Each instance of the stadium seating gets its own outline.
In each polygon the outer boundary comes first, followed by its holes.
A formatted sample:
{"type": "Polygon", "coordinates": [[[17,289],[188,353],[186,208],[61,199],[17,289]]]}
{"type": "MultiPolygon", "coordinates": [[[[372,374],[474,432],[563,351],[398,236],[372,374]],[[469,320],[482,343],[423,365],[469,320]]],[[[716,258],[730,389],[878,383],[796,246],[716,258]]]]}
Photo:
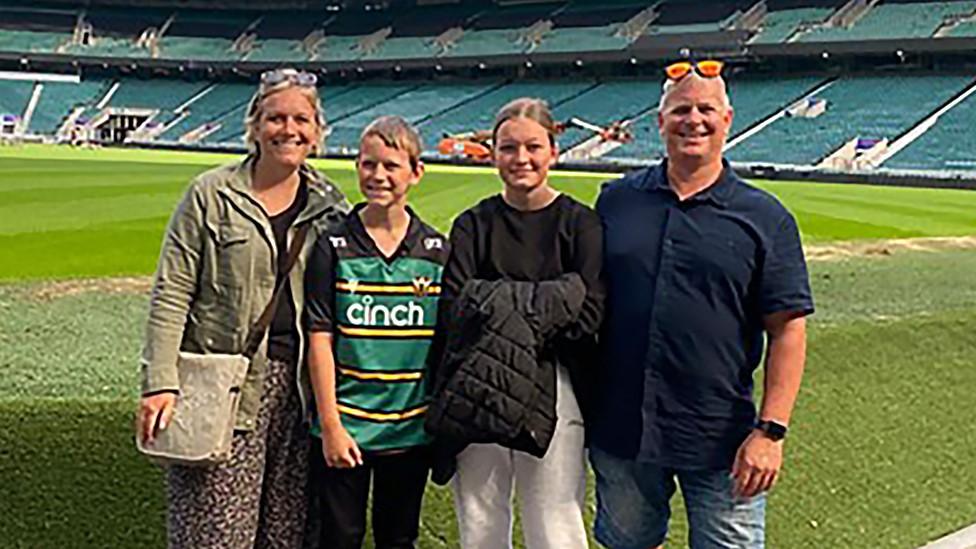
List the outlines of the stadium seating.
{"type": "Polygon", "coordinates": [[[384,41],[377,51],[364,56],[365,59],[402,59],[425,58],[434,57],[439,52],[429,44],[430,39],[423,37],[393,37],[384,41]]]}
{"type": "Polygon", "coordinates": [[[734,110],[733,128],[730,135],[734,136],[777,112],[800,97],[823,79],[818,77],[794,76],[786,76],[773,78],[765,77],[743,77],[729,79],[728,91],[734,110]]]}
{"type": "Polygon", "coordinates": [[[420,123],[419,129],[424,138],[428,150],[434,150],[439,140],[443,135],[491,129],[496,112],[509,101],[521,97],[536,97],[544,99],[551,105],[555,107],[593,87],[595,83],[590,81],[517,81],[490,90],[486,93],[471,98],[467,101],[456,105],[453,109],[442,112],[420,123]]]}
{"type": "Polygon", "coordinates": [[[2,2],[0,6],[0,51],[48,53],[54,52],[59,47],[69,42],[77,19],[77,12],[69,8],[50,8],[34,7],[24,3],[12,3],[2,2]]]}
{"type": "Polygon", "coordinates": [[[815,118],[782,118],[727,152],[732,160],[805,165],[816,163],[851,139],[858,137],[893,139],[898,136],[962,88],[969,78],[954,75],[910,76],[904,75],[888,75],[841,78],[816,96],[827,101],[827,112],[815,118]]]}
{"type": "Polygon", "coordinates": [[[233,51],[231,47],[234,41],[228,39],[199,37],[171,36],[164,36],[160,41],[159,53],[158,57],[164,59],[208,60],[219,61],[227,61],[239,59],[243,53],[233,51]]]}
{"type": "Polygon", "coordinates": [[[498,85],[497,83],[487,82],[476,83],[430,84],[408,90],[395,96],[395,100],[372,103],[362,103],[365,108],[343,115],[331,117],[335,121],[331,124],[333,132],[329,139],[329,147],[343,147],[353,149],[357,148],[360,131],[371,121],[382,115],[399,115],[412,123],[418,124],[475,96],[482,95],[498,85]]]}
{"type": "Polygon", "coordinates": [[[76,83],[52,82],[45,82],[37,105],[30,121],[29,129],[31,133],[48,135],[52,135],[56,133],[64,119],[74,107],[92,104],[102,97],[109,83],[108,81],[93,80],[76,83]]]}
{"type": "Polygon", "coordinates": [[[188,132],[197,128],[210,121],[219,119],[228,112],[239,108],[248,102],[255,89],[252,84],[238,83],[215,84],[208,92],[186,108],[187,115],[161,135],[159,139],[175,141],[188,132]]]}
{"type": "Polygon", "coordinates": [[[246,61],[307,61],[309,57],[308,53],[301,49],[301,42],[296,40],[276,39],[266,39],[259,41],[253,49],[242,59],[246,61]]]}
{"type": "Polygon", "coordinates": [[[0,80],[0,115],[9,114],[15,115],[19,117],[23,116],[34,87],[34,83],[29,81],[20,81],[0,80]]]}
{"type": "Polygon", "coordinates": [[[361,36],[332,36],[327,36],[323,42],[319,45],[317,54],[312,57],[313,60],[330,61],[347,61],[359,59],[364,53],[357,48],[361,36]]]}
{"type": "Polygon", "coordinates": [[[832,8],[808,7],[769,12],[763,21],[760,31],[753,39],[751,43],[760,44],[773,44],[783,42],[790,37],[801,24],[808,23],[822,22],[833,12],[832,8]]]}
{"type": "Polygon", "coordinates": [[[959,170],[976,171],[976,135],[973,131],[973,122],[976,118],[976,94],[971,96],[941,116],[936,124],[925,133],[882,165],[886,168],[941,170],[959,170]]]}
{"type": "Polygon", "coordinates": [[[976,1],[949,1],[942,2],[877,4],[873,7],[859,20],[849,28],[837,27],[819,27],[801,36],[799,42],[844,41],[902,38],[924,38],[931,37],[947,17],[973,12],[976,7],[976,1]]]}
{"type": "Polygon", "coordinates": [[[204,82],[189,82],[177,80],[168,80],[156,79],[150,80],[128,79],[123,81],[109,101],[108,106],[123,108],[144,108],[171,111],[190,99],[209,85],[204,82]]]}
{"type": "MultiPolygon", "coordinates": [[[[654,108],[658,90],[660,86],[659,81],[633,80],[605,82],[588,89],[584,92],[566,101],[556,105],[553,110],[554,115],[558,120],[565,122],[574,117],[604,128],[615,122],[631,119],[643,112],[654,108]]],[[[562,149],[567,150],[593,136],[593,132],[570,126],[560,137],[559,141],[562,149]]]]}
{"type": "Polygon", "coordinates": [[[598,27],[560,28],[554,29],[540,44],[534,51],[539,52],[561,52],[613,50],[622,50],[630,43],[629,39],[614,35],[619,25],[613,24],[598,27]]]}
{"type": "Polygon", "coordinates": [[[61,45],[67,43],[70,39],[70,34],[42,31],[27,31],[0,29],[0,51],[15,52],[48,53],[55,51],[61,45]]]}
{"type": "Polygon", "coordinates": [[[514,54],[521,53],[527,49],[527,45],[516,42],[517,34],[514,30],[467,30],[460,39],[444,55],[453,57],[480,56],[514,54]]]}

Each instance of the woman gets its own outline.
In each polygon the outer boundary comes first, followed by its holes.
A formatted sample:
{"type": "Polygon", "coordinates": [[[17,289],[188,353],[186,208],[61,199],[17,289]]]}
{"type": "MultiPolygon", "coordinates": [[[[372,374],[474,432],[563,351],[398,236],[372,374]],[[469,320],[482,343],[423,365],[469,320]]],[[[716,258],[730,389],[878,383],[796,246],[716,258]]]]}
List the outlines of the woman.
{"type": "MultiPolygon", "coordinates": [[[[317,235],[349,209],[343,194],[305,163],[307,156],[319,148],[325,123],[313,75],[288,69],[266,72],[245,116],[246,141],[252,153],[242,160],[201,174],[194,181],[171,219],[164,239],[151,299],[146,341],[142,357],[142,396],[138,419],[139,435],[149,442],[170,420],[179,386],[176,359],[180,350],[202,353],[241,353],[250,329],[270,301],[292,239],[300,225],[311,224],[300,257],[307,257],[317,235]]],[[[304,345],[299,324],[303,307],[303,259],[298,260],[287,276],[265,340],[252,361],[241,394],[230,460],[215,466],[200,468],[173,466],[167,470],[169,547],[249,548],[271,546],[298,547],[302,544],[308,500],[308,432],[304,425],[307,393],[304,373],[299,372],[304,345]]]]}
{"type": "Polygon", "coordinates": [[[493,132],[493,160],[504,185],[501,193],[484,200],[458,217],[450,233],[451,253],[443,277],[445,311],[450,309],[452,301],[460,295],[466,282],[473,279],[541,282],[555,280],[569,273],[576,273],[586,286],[582,308],[575,322],[548,342],[542,352],[555,367],[542,370],[539,376],[554,376],[537,383],[555,387],[555,423],[553,435],[542,458],[494,444],[471,444],[458,455],[453,483],[462,547],[481,549],[511,546],[512,486],[519,496],[526,548],[574,549],[588,547],[583,521],[585,470],[583,425],[580,402],[589,364],[581,359],[592,346],[602,315],[604,290],[600,278],[602,251],[602,232],[599,219],[591,209],[550,187],[547,173],[558,157],[553,117],[543,100],[522,98],[505,105],[497,115],[493,132]]]}

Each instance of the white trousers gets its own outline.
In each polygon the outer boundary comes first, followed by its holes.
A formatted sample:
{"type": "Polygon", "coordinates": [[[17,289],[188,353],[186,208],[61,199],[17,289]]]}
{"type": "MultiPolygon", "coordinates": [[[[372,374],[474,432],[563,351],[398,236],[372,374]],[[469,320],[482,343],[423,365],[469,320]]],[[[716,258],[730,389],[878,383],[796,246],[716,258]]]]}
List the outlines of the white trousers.
{"type": "Polygon", "coordinates": [[[468,446],[457,458],[457,471],[452,483],[461,544],[463,549],[512,549],[512,510],[513,488],[519,499],[522,527],[526,549],[586,549],[588,545],[583,518],[585,483],[584,427],[580,410],[571,386],[568,371],[560,365],[557,369],[557,423],[553,438],[545,456],[541,459],[494,444],[477,444],[468,446]]]}

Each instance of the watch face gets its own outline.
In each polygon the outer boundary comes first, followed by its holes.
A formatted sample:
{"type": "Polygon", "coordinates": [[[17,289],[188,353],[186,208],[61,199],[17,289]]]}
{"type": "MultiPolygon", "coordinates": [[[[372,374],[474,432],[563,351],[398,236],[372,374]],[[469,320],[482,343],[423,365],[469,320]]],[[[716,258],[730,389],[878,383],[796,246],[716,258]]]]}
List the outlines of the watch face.
{"type": "Polygon", "coordinates": [[[787,431],[787,427],[774,421],[762,421],[758,423],[757,427],[769,435],[773,440],[780,440],[784,438],[787,431]]]}

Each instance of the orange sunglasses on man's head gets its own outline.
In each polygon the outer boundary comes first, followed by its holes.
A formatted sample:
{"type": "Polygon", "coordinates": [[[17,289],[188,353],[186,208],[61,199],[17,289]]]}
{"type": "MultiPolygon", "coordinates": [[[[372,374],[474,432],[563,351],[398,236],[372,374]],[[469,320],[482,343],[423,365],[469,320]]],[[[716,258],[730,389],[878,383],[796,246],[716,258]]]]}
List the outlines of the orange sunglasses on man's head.
{"type": "Polygon", "coordinates": [[[674,81],[680,80],[693,71],[705,78],[711,78],[718,77],[721,73],[724,63],[718,60],[708,59],[710,60],[692,61],[679,61],[671,64],[665,67],[665,72],[668,78],[674,81]]]}

